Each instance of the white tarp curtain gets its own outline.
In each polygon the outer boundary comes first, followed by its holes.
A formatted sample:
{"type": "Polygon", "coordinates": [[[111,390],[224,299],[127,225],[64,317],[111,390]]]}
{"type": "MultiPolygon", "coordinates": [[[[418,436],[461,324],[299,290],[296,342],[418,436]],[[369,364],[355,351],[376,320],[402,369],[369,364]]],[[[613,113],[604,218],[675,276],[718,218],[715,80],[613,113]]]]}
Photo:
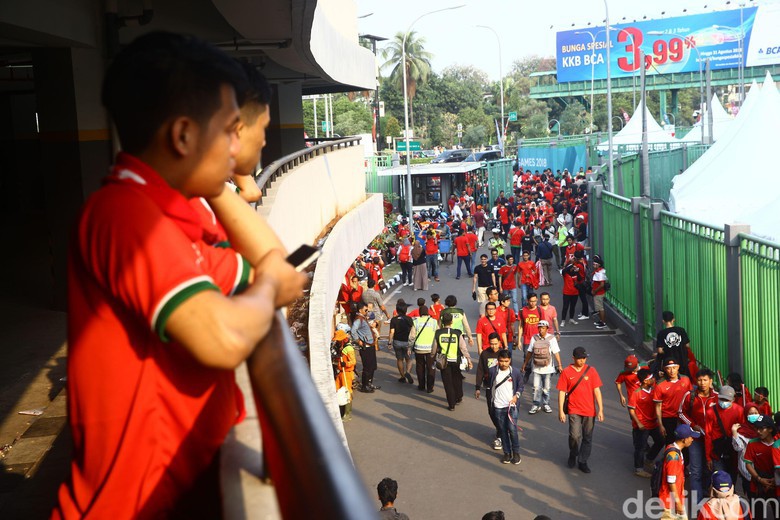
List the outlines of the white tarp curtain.
{"type": "MultiPolygon", "coordinates": [[[[642,122],[641,111],[644,105],[640,102],[631,118],[619,132],[613,136],[613,146],[624,145],[640,145],[642,141],[642,122]]],[[[649,110],[645,108],[647,116],[647,131],[649,143],[665,143],[679,141],[670,135],[670,133],[662,128],[653,117],[649,110]]],[[[604,141],[598,145],[598,150],[605,151],[609,148],[608,141],[604,141]]]]}
{"type": "Polygon", "coordinates": [[[752,232],[772,240],[780,240],[780,210],[780,193],[773,188],[774,166],[776,159],[777,137],[780,133],[780,94],[768,73],[761,90],[752,87],[738,116],[716,143],[698,160],[682,174],[674,178],[670,198],[670,205],[673,211],[683,216],[720,226],[726,223],[743,223],[751,225],[752,232]]]}

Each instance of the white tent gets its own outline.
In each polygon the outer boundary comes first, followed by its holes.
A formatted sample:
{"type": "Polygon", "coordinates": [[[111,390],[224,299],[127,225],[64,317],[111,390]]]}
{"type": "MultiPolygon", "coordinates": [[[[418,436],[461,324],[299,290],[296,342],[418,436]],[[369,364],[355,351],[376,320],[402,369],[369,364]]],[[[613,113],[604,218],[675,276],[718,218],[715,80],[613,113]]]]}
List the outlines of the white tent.
{"type": "MultiPolygon", "coordinates": [[[[697,161],[681,175],[675,177],[669,203],[674,211],[684,216],[716,225],[734,222],[741,222],[758,226],[763,230],[780,229],[780,212],[771,209],[780,205],[780,196],[772,186],[777,138],[780,133],[780,94],[771,78],[768,74],[760,93],[751,88],[752,100],[744,105],[738,116],[725,134],[697,161]]],[[[778,239],[778,235],[775,231],[771,238],[778,239]]]]}
{"type": "MultiPolygon", "coordinates": [[[[613,136],[613,146],[624,145],[635,146],[637,152],[642,142],[642,121],[641,110],[644,105],[640,102],[631,118],[619,132],[613,136]]],[[[665,143],[678,141],[659,125],[650,113],[649,109],[645,108],[647,119],[648,143],[665,143]]],[[[598,145],[598,150],[603,151],[608,150],[609,146],[608,141],[604,141],[598,145]]]]}
{"type": "MultiPolygon", "coordinates": [[[[723,107],[717,95],[713,95],[711,103],[712,107],[713,121],[713,131],[714,141],[724,134],[730,124],[734,119],[723,107]]],[[[694,125],[690,132],[680,140],[687,143],[702,143],[702,131],[704,132],[705,144],[709,136],[708,117],[708,113],[705,106],[702,119],[694,125]]]]}

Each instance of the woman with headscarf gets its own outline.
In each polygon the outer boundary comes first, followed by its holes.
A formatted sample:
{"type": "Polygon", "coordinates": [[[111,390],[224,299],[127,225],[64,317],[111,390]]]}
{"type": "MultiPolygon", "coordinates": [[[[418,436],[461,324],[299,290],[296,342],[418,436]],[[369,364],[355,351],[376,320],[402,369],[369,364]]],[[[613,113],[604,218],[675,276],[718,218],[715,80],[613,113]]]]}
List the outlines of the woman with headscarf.
{"type": "Polygon", "coordinates": [[[428,279],[426,255],[425,249],[420,240],[416,240],[412,248],[413,282],[413,286],[414,290],[428,290],[428,279]]]}

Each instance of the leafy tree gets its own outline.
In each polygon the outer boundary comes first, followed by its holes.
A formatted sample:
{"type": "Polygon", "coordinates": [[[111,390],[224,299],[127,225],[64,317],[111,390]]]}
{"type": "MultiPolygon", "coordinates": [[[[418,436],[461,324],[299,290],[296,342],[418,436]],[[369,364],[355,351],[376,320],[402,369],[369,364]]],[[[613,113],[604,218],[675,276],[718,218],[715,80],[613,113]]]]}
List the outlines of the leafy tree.
{"type": "Polygon", "coordinates": [[[406,86],[410,109],[410,115],[411,125],[414,126],[414,114],[412,104],[419,84],[426,82],[431,71],[430,61],[432,54],[424,50],[425,38],[417,36],[416,32],[412,31],[407,34],[404,49],[404,33],[398,32],[381,53],[386,61],[381,68],[391,68],[390,80],[403,91],[403,81],[404,67],[406,71],[406,86]],[[404,50],[406,63],[402,65],[404,57],[404,50]]]}
{"type": "Polygon", "coordinates": [[[402,128],[397,118],[393,116],[388,116],[382,123],[381,129],[384,136],[396,137],[400,137],[402,134],[402,128]]]}
{"type": "Polygon", "coordinates": [[[576,101],[569,104],[563,111],[558,118],[562,135],[570,135],[581,134],[588,123],[588,112],[582,104],[576,101]]]}
{"type": "Polygon", "coordinates": [[[482,125],[475,125],[477,126],[472,126],[465,130],[463,137],[463,145],[468,148],[477,148],[483,145],[486,141],[488,134],[486,128],[482,125]]]}

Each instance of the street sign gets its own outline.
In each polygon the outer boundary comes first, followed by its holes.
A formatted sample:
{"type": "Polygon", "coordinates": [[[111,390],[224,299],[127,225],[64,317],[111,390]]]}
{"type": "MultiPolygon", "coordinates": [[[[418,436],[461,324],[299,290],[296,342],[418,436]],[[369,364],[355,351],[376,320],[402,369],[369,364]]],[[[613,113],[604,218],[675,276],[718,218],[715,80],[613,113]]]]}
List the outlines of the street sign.
{"type": "Polygon", "coordinates": [[[321,131],[324,132],[328,132],[328,122],[326,121],[322,121],[321,124],[321,131]]]}
{"type": "Polygon", "coordinates": [[[511,112],[509,112],[509,121],[517,121],[517,112],[513,111],[511,112]]]}
{"type": "MultiPolygon", "coordinates": [[[[409,141],[409,146],[411,151],[419,151],[422,149],[420,141],[409,141]]],[[[398,141],[396,147],[397,151],[406,152],[406,141],[398,141]]]]}
{"type": "Polygon", "coordinates": [[[464,126],[460,123],[458,123],[457,126],[457,131],[460,132],[462,131],[463,127],[464,126]]]}

